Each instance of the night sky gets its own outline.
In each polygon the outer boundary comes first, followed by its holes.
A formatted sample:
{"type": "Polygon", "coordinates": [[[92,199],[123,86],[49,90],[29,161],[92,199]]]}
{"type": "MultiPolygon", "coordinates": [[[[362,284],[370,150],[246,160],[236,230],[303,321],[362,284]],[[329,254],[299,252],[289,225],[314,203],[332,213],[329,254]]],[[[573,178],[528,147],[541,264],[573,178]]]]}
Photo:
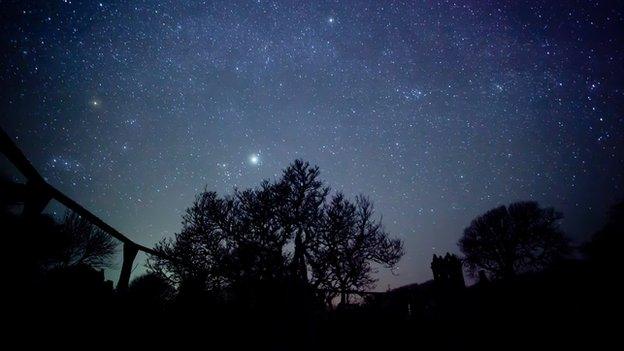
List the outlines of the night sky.
{"type": "MultiPolygon", "coordinates": [[[[432,253],[457,252],[457,240],[472,218],[497,205],[530,198],[565,213],[564,228],[575,241],[585,240],[604,220],[607,207],[624,196],[624,6],[620,3],[549,1],[542,3],[509,2],[379,1],[208,2],[156,1],[51,1],[0,2],[1,123],[47,180],[135,241],[149,246],[180,229],[181,213],[204,187],[226,195],[236,187],[255,186],[264,178],[276,178],[293,159],[302,158],[318,165],[327,184],[350,195],[369,194],[390,233],[404,238],[406,253],[395,276],[380,273],[379,289],[430,279],[429,265],[432,253]]],[[[4,174],[14,174],[4,159],[0,163],[4,174]]],[[[136,272],[143,270],[141,258],[136,272]]]]}

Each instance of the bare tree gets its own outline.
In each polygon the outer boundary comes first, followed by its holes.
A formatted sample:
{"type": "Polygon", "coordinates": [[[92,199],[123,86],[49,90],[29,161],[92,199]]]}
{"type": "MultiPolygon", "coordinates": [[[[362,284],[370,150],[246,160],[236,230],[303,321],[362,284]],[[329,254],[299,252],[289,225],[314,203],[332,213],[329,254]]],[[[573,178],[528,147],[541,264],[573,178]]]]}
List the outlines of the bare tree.
{"type": "Polygon", "coordinates": [[[356,203],[351,203],[340,194],[327,206],[325,202],[328,190],[319,179],[319,170],[298,159],[285,170],[282,178],[276,182],[264,181],[258,188],[235,191],[234,196],[221,198],[214,192],[203,192],[185,212],[180,233],[159,243],[155,249],[176,260],[165,260],[158,257],[150,257],[147,264],[151,271],[170,280],[175,286],[193,280],[207,290],[251,286],[258,282],[303,282],[307,284],[311,278],[314,286],[327,290],[345,292],[351,289],[368,288],[374,284],[372,262],[394,268],[403,253],[401,240],[389,239],[380,222],[373,218],[373,205],[364,197],[358,197],[356,203]]]}
{"type": "Polygon", "coordinates": [[[473,276],[477,276],[480,271],[485,271],[490,277],[495,279],[510,278],[519,273],[541,270],[563,255],[568,252],[568,242],[559,227],[559,222],[563,217],[561,213],[556,211],[552,208],[542,208],[535,202],[517,202],[509,205],[495,208],[476,218],[472,222],[464,231],[463,237],[459,241],[459,247],[465,256],[464,261],[469,271],[473,276]]]}
{"type": "Polygon", "coordinates": [[[283,229],[278,207],[284,203],[281,193],[276,190],[277,185],[264,181],[259,188],[236,191],[234,196],[221,198],[214,192],[204,192],[198,196],[192,206],[187,209],[183,219],[183,230],[172,238],[164,239],[155,247],[169,257],[176,257],[174,261],[151,256],[147,266],[154,272],[168,278],[173,284],[178,285],[186,281],[193,281],[210,290],[220,289],[245,281],[279,278],[285,275],[285,269],[288,259],[283,248],[291,238],[291,234],[283,229]]]}
{"type": "Polygon", "coordinates": [[[377,221],[373,218],[374,212],[371,202],[365,197],[359,196],[354,204],[346,199],[343,194],[337,193],[325,208],[322,228],[312,244],[312,257],[311,261],[314,284],[322,290],[328,292],[327,297],[331,298],[340,293],[342,303],[348,302],[349,291],[356,290],[369,289],[373,287],[376,280],[371,275],[375,272],[371,264],[375,263],[383,265],[389,268],[394,268],[404,253],[402,243],[399,239],[391,239],[383,229],[381,220],[377,221]]]}

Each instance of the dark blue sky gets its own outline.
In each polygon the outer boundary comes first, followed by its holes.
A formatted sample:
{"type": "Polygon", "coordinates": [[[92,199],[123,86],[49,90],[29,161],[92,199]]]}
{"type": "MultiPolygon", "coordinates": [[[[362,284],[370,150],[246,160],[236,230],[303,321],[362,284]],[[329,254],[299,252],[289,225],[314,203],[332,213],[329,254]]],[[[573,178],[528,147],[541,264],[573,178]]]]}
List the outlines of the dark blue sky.
{"type": "Polygon", "coordinates": [[[382,272],[379,289],[429,279],[431,254],[457,250],[456,241],[474,216],[500,204],[531,198],[565,213],[564,228],[576,240],[584,239],[603,222],[606,207],[624,196],[624,17],[621,2],[546,2],[344,1],[240,2],[124,1],[4,1],[0,3],[1,71],[2,75],[0,124],[19,144],[47,180],[136,241],[149,246],[180,229],[180,214],[203,187],[225,194],[276,176],[296,157],[319,165],[327,184],[352,196],[362,193],[370,195],[389,232],[405,239],[406,254],[395,277],[382,272]]]}

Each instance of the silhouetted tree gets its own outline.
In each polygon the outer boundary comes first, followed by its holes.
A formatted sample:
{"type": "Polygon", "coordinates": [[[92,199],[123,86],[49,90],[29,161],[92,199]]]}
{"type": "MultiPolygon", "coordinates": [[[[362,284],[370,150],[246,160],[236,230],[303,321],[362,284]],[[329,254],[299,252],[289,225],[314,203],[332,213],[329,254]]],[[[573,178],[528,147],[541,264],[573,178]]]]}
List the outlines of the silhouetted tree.
{"type": "Polygon", "coordinates": [[[85,265],[95,268],[101,268],[109,266],[116,252],[118,242],[112,237],[98,228],[82,217],[71,211],[67,211],[60,225],[60,237],[57,239],[60,246],[60,255],[58,258],[59,264],[63,266],[85,265]]]}
{"type": "Polygon", "coordinates": [[[280,217],[280,206],[284,205],[283,193],[277,190],[278,185],[264,181],[259,188],[235,192],[234,196],[221,198],[215,192],[204,192],[198,196],[192,206],[187,209],[183,218],[182,231],[169,239],[164,239],[155,247],[169,257],[177,257],[175,261],[150,256],[148,263],[150,270],[169,279],[176,285],[192,281],[210,290],[218,290],[232,285],[267,279],[280,279],[285,276],[287,258],[283,248],[291,238],[291,233],[284,230],[280,217]]]}
{"type": "Polygon", "coordinates": [[[109,265],[116,251],[117,242],[112,238],[69,210],[59,223],[55,217],[48,214],[35,212],[25,214],[23,206],[32,193],[26,186],[9,181],[1,184],[0,197],[0,222],[6,250],[4,254],[6,273],[4,279],[12,284],[10,291],[12,298],[6,300],[19,307],[20,314],[27,310],[40,312],[44,310],[51,313],[62,312],[69,316],[74,312],[84,313],[85,306],[89,306],[91,312],[95,313],[95,308],[104,308],[105,302],[112,292],[112,283],[105,281],[103,270],[95,270],[109,265]]]}
{"type": "Polygon", "coordinates": [[[243,296],[256,289],[267,291],[279,286],[284,287],[295,282],[296,289],[291,289],[295,301],[310,295],[305,291],[311,277],[313,286],[333,293],[366,288],[374,284],[372,263],[394,267],[403,253],[401,240],[389,239],[380,222],[373,218],[373,205],[364,197],[358,197],[354,205],[340,193],[328,205],[325,201],[328,190],[318,178],[320,170],[298,159],[285,170],[282,178],[275,182],[264,181],[257,189],[235,190],[234,195],[221,198],[215,192],[202,192],[183,216],[182,231],[169,239],[163,239],[155,248],[174,260],[150,257],[147,264],[152,272],[168,279],[175,285],[180,286],[192,282],[202,289],[216,291],[229,288],[230,297],[240,292],[243,296]]]}
{"type": "Polygon", "coordinates": [[[47,214],[38,214],[27,217],[15,210],[15,206],[23,205],[26,194],[24,185],[3,179],[0,206],[0,221],[7,236],[7,244],[16,251],[11,254],[16,256],[13,262],[24,267],[28,267],[31,272],[39,271],[41,273],[50,269],[74,266],[88,266],[94,268],[102,268],[110,265],[115,254],[118,243],[115,239],[72,211],[67,211],[60,223],[53,217],[47,214]]]}
{"type": "Polygon", "coordinates": [[[381,221],[373,219],[374,210],[370,201],[365,197],[359,196],[354,204],[346,199],[343,194],[337,193],[325,208],[322,225],[311,245],[312,250],[311,261],[313,283],[318,287],[328,292],[327,297],[332,298],[336,296],[336,292],[340,292],[342,304],[348,302],[348,292],[352,290],[359,290],[372,288],[375,280],[372,276],[373,270],[371,263],[378,263],[393,269],[403,255],[402,241],[395,239],[390,239],[388,235],[383,229],[381,221]]]}
{"type": "Polygon", "coordinates": [[[499,279],[512,277],[518,273],[541,270],[563,255],[568,252],[568,242],[559,227],[559,220],[564,216],[552,208],[542,208],[535,202],[518,202],[505,206],[501,206],[491,210],[473,220],[469,227],[464,230],[463,236],[459,241],[459,246],[465,257],[464,262],[472,275],[476,275],[481,270],[486,271],[491,278],[499,279]]]}

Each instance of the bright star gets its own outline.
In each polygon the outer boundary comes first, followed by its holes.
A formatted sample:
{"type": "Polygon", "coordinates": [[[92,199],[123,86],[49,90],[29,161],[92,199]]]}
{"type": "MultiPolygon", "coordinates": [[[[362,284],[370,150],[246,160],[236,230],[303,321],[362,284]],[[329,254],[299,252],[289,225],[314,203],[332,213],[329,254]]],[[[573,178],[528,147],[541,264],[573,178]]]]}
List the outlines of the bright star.
{"type": "Polygon", "coordinates": [[[254,154],[249,157],[249,160],[252,165],[256,165],[260,162],[259,157],[257,154],[254,154]]]}
{"type": "Polygon", "coordinates": [[[329,17],[328,20],[328,21],[331,25],[334,21],[334,18],[333,17],[329,17]]]}

